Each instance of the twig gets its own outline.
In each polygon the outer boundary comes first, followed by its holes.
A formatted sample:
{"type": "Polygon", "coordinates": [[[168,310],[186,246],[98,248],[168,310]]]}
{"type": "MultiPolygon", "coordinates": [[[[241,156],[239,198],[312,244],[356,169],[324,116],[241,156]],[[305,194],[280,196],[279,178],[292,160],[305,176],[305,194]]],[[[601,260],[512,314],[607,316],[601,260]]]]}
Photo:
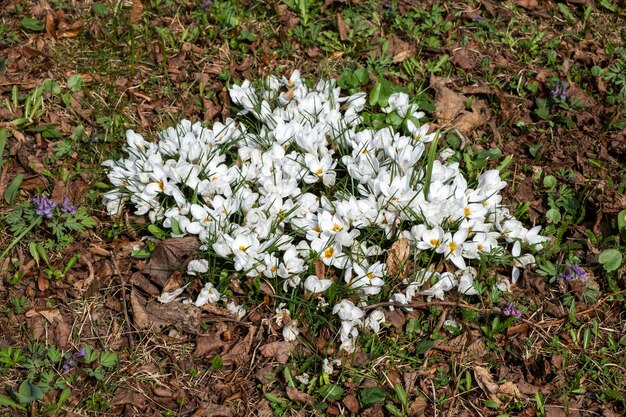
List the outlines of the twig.
{"type": "Polygon", "coordinates": [[[122,298],[121,302],[124,316],[126,324],[128,336],[128,340],[130,351],[134,351],[134,343],[132,335],[132,329],[127,306],[126,280],[119,268],[116,261],[116,256],[117,256],[114,252],[111,257],[112,262],[115,269],[115,272],[119,279],[121,284],[122,294],[122,298]]]}

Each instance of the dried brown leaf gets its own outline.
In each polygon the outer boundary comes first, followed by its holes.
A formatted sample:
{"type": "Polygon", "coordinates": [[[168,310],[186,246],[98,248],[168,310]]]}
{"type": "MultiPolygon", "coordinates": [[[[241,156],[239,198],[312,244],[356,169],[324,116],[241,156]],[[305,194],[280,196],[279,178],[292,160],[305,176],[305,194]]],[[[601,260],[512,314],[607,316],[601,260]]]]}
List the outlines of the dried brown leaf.
{"type": "Polygon", "coordinates": [[[359,409],[359,403],[355,395],[351,394],[347,394],[342,401],[342,402],[347,409],[351,412],[356,415],[358,415],[359,409]]]}
{"type": "Polygon", "coordinates": [[[223,405],[219,405],[211,403],[204,405],[196,410],[191,417],[230,417],[233,415],[231,411],[228,406],[223,405]]]}
{"type": "Polygon", "coordinates": [[[474,372],[475,378],[478,384],[483,391],[490,399],[499,404],[501,403],[497,395],[499,388],[498,384],[494,380],[492,376],[489,371],[485,368],[480,366],[474,366],[474,372]]]}
{"type": "Polygon", "coordinates": [[[131,405],[141,410],[145,409],[147,405],[145,396],[143,394],[125,389],[126,388],[118,388],[116,391],[114,396],[110,403],[112,406],[131,405]]]}
{"type": "Polygon", "coordinates": [[[146,330],[152,327],[152,323],[145,310],[144,305],[139,297],[133,288],[130,295],[130,303],[132,311],[133,317],[133,321],[135,325],[138,329],[146,330]]]}
{"type": "Polygon", "coordinates": [[[519,6],[528,10],[532,10],[537,9],[539,5],[538,0],[516,0],[515,3],[519,6]]]}
{"type": "Polygon", "coordinates": [[[394,242],[388,252],[387,261],[386,260],[387,271],[389,275],[394,276],[400,275],[403,272],[405,264],[409,256],[410,250],[410,245],[408,239],[402,238],[394,242]]]}
{"type": "Polygon", "coordinates": [[[290,353],[290,343],[283,341],[275,341],[261,346],[259,350],[262,355],[267,358],[274,358],[277,362],[282,364],[286,363],[289,359],[290,353]]]}
{"type": "Polygon", "coordinates": [[[446,79],[432,75],[430,79],[430,85],[435,91],[435,102],[436,110],[435,112],[439,120],[443,122],[450,122],[453,120],[465,109],[467,98],[464,96],[455,92],[446,86],[446,79]]]}
{"type": "Polygon", "coordinates": [[[71,330],[68,324],[61,318],[54,318],[54,342],[57,347],[61,350],[67,350],[69,343],[70,334],[71,330]]]}
{"type": "Polygon", "coordinates": [[[340,40],[345,42],[348,38],[349,28],[346,24],[340,12],[336,14],[336,19],[339,36],[340,40]]]}
{"type": "Polygon", "coordinates": [[[43,271],[42,272],[38,277],[37,281],[37,285],[38,289],[42,292],[45,292],[49,287],[50,286],[50,282],[43,271]]]}
{"type": "Polygon", "coordinates": [[[315,274],[318,279],[323,279],[325,278],[326,270],[326,266],[321,259],[317,259],[314,264],[315,274]]]}
{"type": "Polygon", "coordinates": [[[402,329],[406,322],[406,316],[400,309],[396,309],[392,311],[384,311],[385,316],[385,320],[390,323],[397,329],[402,329]]]}
{"type": "Polygon", "coordinates": [[[130,13],[129,24],[133,24],[139,21],[141,18],[143,11],[143,5],[141,1],[142,0],[133,0],[132,8],[130,13]]]}
{"type": "Polygon", "coordinates": [[[180,268],[185,258],[198,250],[200,243],[198,239],[194,237],[184,237],[180,238],[170,238],[162,241],[158,244],[149,261],[144,272],[150,275],[151,280],[161,287],[165,285],[167,279],[172,272],[180,268]]]}
{"type": "Polygon", "coordinates": [[[248,333],[243,340],[234,345],[231,349],[227,354],[223,355],[223,364],[228,365],[235,364],[236,366],[240,366],[247,355],[248,356],[250,353],[253,339],[256,332],[256,326],[249,326],[248,333]]]}
{"type": "Polygon", "coordinates": [[[55,36],[55,27],[54,16],[52,13],[48,12],[46,16],[46,23],[45,27],[46,33],[48,36],[53,37],[55,36]]]}
{"type": "Polygon", "coordinates": [[[224,346],[224,343],[221,338],[221,332],[217,332],[204,336],[198,336],[196,343],[196,347],[193,353],[193,357],[199,357],[203,356],[208,353],[220,348],[224,346]]]}
{"type": "Polygon", "coordinates": [[[301,391],[300,391],[295,388],[287,386],[286,391],[287,396],[290,400],[295,401],[309,405],[312,405],[314,402],[314,398],[310,395],[301,391]]]}

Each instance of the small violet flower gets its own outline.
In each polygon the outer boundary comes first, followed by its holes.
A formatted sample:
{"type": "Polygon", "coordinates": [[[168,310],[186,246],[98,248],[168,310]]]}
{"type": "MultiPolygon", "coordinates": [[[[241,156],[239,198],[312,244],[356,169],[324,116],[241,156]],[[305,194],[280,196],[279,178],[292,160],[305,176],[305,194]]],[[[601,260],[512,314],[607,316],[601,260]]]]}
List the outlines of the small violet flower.
{"type": "Polygon", "coordinates": [[[512,302],[509,302],[505,308],[502,311],[505,316],[513,317],[517,319],[520,319],[522,314],[521,313],[514,305],[512,302]]]}
{"type": "Polygon", "coordinates": [[[73,354],[63,365],[62,369],[66,372],[68,372],[72,367],[76,365],[77,361],[82,358],[86,355],[86,350],[87,349],[83,348],[73,354]]]}
{"type": "Polygon", "coordinates": [[[57,206],[56,202],[53,199],[40,195],[33,198],[33,203],[36,210],[36,214],[42,217],[53,218],[53,209],[57,206]]]}
{"type": "Polygon", "coordinates": [[[213,0],[202,0],[201,4],[200,2],[200,7],[203,11],[208,12],[210,7],[214,4],[213,0]]]}
{"type": "Polygon", "coordinates": [[[561,81],[559,81],[551,91],[551,96],[556,99],[565,100],[567,97],[567,85],[561,81]]]}
{"type": "Polygon", "coordinates": [[[61,209],[64,213],[68,213],[72,215],[76,214],[76,206],[70,204],[70,201],[68,197],[65,197],[62,204],[61,209]]]}
{"type": "Polygon", "coordinates": [[[563,273],[559,274],[560,277],[567,281],[572,281],[570,280],[576,279],[585,280],[588,274],[586,270],[577,264],[572,265],[568,265],[563,273]]]}

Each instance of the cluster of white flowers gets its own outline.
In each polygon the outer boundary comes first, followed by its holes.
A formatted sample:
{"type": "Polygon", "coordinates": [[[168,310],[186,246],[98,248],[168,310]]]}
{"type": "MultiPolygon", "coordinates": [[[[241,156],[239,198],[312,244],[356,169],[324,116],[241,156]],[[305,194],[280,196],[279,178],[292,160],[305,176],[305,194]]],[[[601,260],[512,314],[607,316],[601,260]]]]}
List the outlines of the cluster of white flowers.
{"type": "MultiPolygon", "coordinates": [[[[321,297],[333,284],[345,286],[361,304],[380,293],[386,284],[385,243],[406,237],[415,255],[426,253],[432,261],[449,260],[459,271],[439,273],[417,269],[412,280],[406,280],[404,292],[392,295],[392,302],[409,303],[417,294],[439,298],[454,288],[465,294],[476,294],[473,282],[477,271],[469,265],[490,252],[508,250],[514,259],[513,282],[518,278],[517,268],[534,262],[532,255],[520,253],[521,244],[540,246],[547,239],[538,234],[539,228],[526,229],[501,203],[500,191],[506,186],[495,169],[482,173],[475,188],[470,188],[457,163],[446,163],[445,158],[435,159],[428,174],[425,152],[437,136],[418,120],[425,117],[404,93],[393,93],[383,113],[394,113],[404,120],[399,130],[389,126],[377,130],[364,125],[362,113],[367,100],[365,92],[343,97],[333,80],[322,80],[312,90],[302,80],[297,70],[289,79],[270,77],[257,89],[248,80],[229,89],[231,100],[243,109],[236,117],[208,128],[186,120],[158,134],[158,142],[149,142],[133,131],[127,131],[127,159],[106,161],[110,180],[117,187],[103,197],[109,214],[118,214],[127,203],[135,205],[135,213],[171,229],[173,235],[196,234],[208,249],[243,274],[281,280],[284,292],[301,291],[311,297],[321,297]],[[320,259],[330,272],[322,277],[311,274],[313,261],[320,259]],[[425,195],[425,178],[430,178],[429,193],[425,195]],[[420,288],[427,281],[434,285],[424,291],[420,288]]],[[[379,312],[363,321],[364,312],[346,298],[335,305],[333,311],[342,321],[340,336],[344,350],[354,350],[358,329],[366,325],[377,332],[385,317],[379,312]]],[[[213,286],[204,289],[199,303],[216,298],[213,286]]],[[[297,328],[292,321],[286,337],[296,338],[297,328]]]]}

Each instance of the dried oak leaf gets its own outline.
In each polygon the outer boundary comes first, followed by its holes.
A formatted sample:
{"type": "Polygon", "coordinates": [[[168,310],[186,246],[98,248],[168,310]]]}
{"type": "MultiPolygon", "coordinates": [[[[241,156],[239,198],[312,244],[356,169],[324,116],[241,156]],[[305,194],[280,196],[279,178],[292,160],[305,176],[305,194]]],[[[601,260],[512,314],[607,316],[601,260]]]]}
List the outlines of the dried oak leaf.
{"type": "Polygon", "coordinates": [[[278,363],[285,364],[289,360],[290,352],[290,343],[283,341],[276,341],[264,345],[259,348],[260,352],[264,357],[269,358],[274,358],[278,363]]]}
{"type": "Polygon", "coordinates": [[[183,237],[181,238],[171,238],[161,241],[157,246],[144,270],[157,285],[163,287],[171,273],[180,268],[185,258],[198,250],[200,243],[196,237],[183,237]]]}
{"type": "Polygon", "coordinates": [[[461,94],[455,92],[446,86],[446,79],[432,75],[430,79],[430,83],[436,94],[435,103],[437,117],[444,123],[449,124],[457,128],[462,134],[466,135],[475,129],[485,124],[487,120],[483,114],[488,115],[488,106],[481,100],[474,100],[471,112],[466,110],[467,97],[461,94]]]}

